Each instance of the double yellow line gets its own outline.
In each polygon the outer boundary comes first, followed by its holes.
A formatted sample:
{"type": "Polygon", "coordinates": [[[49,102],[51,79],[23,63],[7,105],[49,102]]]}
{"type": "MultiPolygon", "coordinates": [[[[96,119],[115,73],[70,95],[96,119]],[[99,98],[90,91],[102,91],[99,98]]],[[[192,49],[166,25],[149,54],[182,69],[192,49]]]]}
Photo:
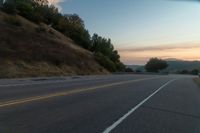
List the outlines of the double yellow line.
{"type": "Polygon", "coordinates": [[[82,88],[74,90],[64,92],[60,92],[52,94],[43,95],[41,96],[37,96],[26,98],[16,100],[12,100],[4,102],[0,102],[0,108],[6,107],[14,105],[22,104],[35,101],[43,100],[56,97],[65,96],[72,94],[74,94],[84,92],[90,91],[102,88],[110,87],[124,84],[136,82],[147,80],[160,78],[160,75],[159,77],[147,78],[140,79],[134,80],[125,81],[113,83],[103,85],[95,86],[97,87],[82,88]]]}

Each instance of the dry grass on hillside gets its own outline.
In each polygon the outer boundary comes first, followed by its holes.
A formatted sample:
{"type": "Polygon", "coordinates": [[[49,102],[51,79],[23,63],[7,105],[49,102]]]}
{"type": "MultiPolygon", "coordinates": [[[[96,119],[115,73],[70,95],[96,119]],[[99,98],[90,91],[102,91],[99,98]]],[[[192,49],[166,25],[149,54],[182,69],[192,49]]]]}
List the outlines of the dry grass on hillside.
{"type": "Polygon", "coordinates": [[[92,53],[76,45],[71,39],[66,37],[52,28],[44,24],[37,25],[19,16],[11,16],[4,13],[0,12],[0,63],[0,77],[18,77],[41,76],[65,75],[88,74],[96,74],[109,73],[96,62],[92,53]]]}

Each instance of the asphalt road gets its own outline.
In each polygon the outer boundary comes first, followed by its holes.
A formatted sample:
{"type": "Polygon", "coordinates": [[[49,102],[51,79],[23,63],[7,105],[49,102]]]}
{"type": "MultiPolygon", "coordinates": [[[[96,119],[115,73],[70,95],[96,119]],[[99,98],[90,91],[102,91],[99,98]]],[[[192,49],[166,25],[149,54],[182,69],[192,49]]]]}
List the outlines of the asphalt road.
{"type": "Polygon", "coordinates": [[[30,79],[15,79],[11,80],[5,79],[0,80],[0,133],[110,133],[200,133],[200,89],[193,81],[194,77],[190,76],[172,75],[108,75],[106,76],[68,77],[38,78],[30,79]]]}

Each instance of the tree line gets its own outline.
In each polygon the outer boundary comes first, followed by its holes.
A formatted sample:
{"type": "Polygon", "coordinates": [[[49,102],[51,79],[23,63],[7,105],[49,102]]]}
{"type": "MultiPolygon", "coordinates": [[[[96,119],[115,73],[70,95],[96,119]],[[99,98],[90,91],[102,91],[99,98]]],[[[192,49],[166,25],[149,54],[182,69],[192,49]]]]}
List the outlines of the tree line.
{"type": "Polygon", "coordinates": [[[44,23],[50,26],[58,31],[62,33],[66,36],[71,38],[75,43],[84,48],[94,53],[95,57],[96,60],[104,67],[110,71],[114,72],[117,71],[124,71],[125,69],[125,65],[120,61],[120,57],[117,50],[115,50],[113,45],[110,39],[97,35],[99,34],[90,35],[88,30],[85,28],[84,21],[76,14],[64,14],[60,13],[58,9],[54,5],[50,5],[48,1],[49,0],[6,0],[3,4],[3,0],[0,0],[0,9],[5,12],[12,14],[18,14],[35,23],[44,23]]]}

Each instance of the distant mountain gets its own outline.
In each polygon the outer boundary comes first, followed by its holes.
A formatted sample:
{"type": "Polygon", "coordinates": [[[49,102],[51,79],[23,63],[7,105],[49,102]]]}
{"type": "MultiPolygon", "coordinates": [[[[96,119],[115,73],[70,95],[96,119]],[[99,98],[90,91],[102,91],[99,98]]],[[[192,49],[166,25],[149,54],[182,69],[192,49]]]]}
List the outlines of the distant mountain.
{"type": "Polygon", "coordinates": [[[196,69],[200,70],[200,61],[189,61],[177,60],[173,60],[169,61],[171,60],[166,60],[169,66],[168,66],[167,70],[171,72],[181,71],[183,70],[187,70],[192,71],[190,70],[196,69]]]}
{"type": "Polygon", "coordinates": [[[165,59],[165,61],[183,61],[183,60],[175,58],[169,58],[165,59]]]}
{"type": "Polygon", "coordinates": [[[133,69],[131,70],[136,70],[142,66],[140,65],[127,65],[127,67],[133,69]]]}
{"type": "MultiPolygon", "coordinates": [[[[176,73],[178,71],[186,70],[190,71],[194,69],[198,69],[200,72],[200,61],[187,61],[174,58],[168,58],[170,59],[165,59],[166,62],[167,60],[168,65],[169,65],[167,69],[166,70],[172,73],[176,73]]],[[[134,70],[139,70],[143,72],[145,71],[145,67],[141,65],[127,65],[127,67],[132,68],[134,70]]]]}

